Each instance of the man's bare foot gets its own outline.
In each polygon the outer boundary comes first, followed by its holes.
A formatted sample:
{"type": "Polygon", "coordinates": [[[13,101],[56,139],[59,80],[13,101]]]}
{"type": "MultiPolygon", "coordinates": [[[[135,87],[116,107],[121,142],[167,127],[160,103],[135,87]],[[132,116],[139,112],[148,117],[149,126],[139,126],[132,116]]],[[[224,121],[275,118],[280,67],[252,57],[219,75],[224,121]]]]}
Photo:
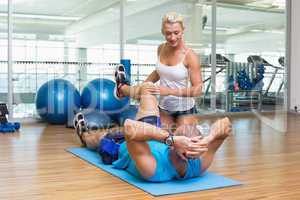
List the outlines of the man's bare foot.
{"type": "Polygon", "coordinates": [[[207,138],[208,138],[209,141],[207,142],[210,142],[214,140],[220,139],[224,139],[228,137],[231,133],[232,129],[232,125],[228,117],[225,118],[221,119],[216,121],[211,127],[210,133],[207,138]]]}

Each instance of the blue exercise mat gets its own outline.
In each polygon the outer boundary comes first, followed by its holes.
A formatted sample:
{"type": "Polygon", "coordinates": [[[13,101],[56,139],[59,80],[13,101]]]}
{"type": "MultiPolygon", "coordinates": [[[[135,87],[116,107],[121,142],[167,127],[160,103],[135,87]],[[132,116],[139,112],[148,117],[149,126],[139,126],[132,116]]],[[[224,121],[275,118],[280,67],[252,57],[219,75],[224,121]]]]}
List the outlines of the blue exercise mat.
{"type": "Polygon", "coordinates": [[[101,160],[100,156],[94,151],[84,148],[73,147],[66,150],[75,155],[99,168],[100,168],[109,173],[120,178],[121,179],[154,196],[166,195],[180,193],[220,188],[238,185],[242,185],[239,181],[233,180],[213,173],[207,172],[201,177],[185,180],[175,180],[167,182],[160,183],[156,183],[146,182],[133,176],[124,170],[117,169],[112,167],[112,165],[104,165],[101,160]]]}

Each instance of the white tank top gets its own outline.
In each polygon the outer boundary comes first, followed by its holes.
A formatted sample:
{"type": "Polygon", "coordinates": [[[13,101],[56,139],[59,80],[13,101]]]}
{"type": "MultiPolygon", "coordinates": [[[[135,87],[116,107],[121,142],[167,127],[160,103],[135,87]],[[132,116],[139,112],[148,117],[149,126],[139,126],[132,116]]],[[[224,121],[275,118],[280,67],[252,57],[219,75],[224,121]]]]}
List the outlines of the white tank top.
{"type": "MultiPolygon", "coordinates": [[[[160,56],[159,56],[157,64],[156,71],[160,77],[160,85],[166,87],[173,89],[178,89],[185,88],[189,87],[190,84],[188,70],[186,66],[185,66],[183,62],[186,54],[185,54],[181,62],[180,62],[176,65],[172,66],[163,64],[160,61],[160,56]]],[[[159,101],[159,107],[166,110],[171,111],[184,111],[189,110],[193,108],[195,104],[195,102],[194,98],[190,97],[183,97],[168,95],[170,96],[160,96],[159,101]]]]}

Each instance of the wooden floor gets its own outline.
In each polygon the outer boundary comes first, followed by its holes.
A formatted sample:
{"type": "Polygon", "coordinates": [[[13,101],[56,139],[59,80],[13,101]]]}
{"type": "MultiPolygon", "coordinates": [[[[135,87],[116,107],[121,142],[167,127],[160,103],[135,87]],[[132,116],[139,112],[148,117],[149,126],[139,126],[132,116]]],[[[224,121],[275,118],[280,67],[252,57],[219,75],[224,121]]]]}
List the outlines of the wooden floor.
{"type": "Polygon", "coordinates": [[[241,181],[244,185],[233,187],[158,197],[154,197],[112,176],[68,153],[64,149],[68,147],[79,145],[72,129],[67,129],[62,126],[47,126],[43,124],[23,124],[21,132],[12,134],[0,134],[0,200],[30,200],[39,199],[44,200],[95,199],[132,199],[195,199],[199,200],[212,199],[239,199],[243,200],[248,199],[300,199],[300,116],[279,114],[278,115],[256,116],[236,116],[232,119],[234,126],[234,135],[227,140],[218,153],[210,170],[219,174],[241,181]]]}

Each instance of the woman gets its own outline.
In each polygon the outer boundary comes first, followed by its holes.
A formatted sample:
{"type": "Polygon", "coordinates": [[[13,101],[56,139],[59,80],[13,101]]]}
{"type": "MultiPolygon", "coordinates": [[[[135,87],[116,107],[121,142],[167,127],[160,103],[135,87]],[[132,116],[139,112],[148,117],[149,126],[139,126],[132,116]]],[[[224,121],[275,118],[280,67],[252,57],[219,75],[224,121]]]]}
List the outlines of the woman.
{"type": "Polygon", "coordinates": [[[183,17],[175,12],[170,12],[165,15],[162,20],[162,27],[161,31],[165,38],[166,42],[162,44],[158,47],[158,63],[156,68],[148,77],[145,81],[146,82],[150,81],[154,83],[160,80],[160,95],[159,106],[161,119],[163,126],[169,128],[175,124],[178,127],[183,124],[197,124],[197,118],[194,114],[196,113],[195,101],[194,97],[200,96],[202,91],[202,83],[200,63],[198,57],[194,51],[186,46],[183,36],[184,34],[184,30],[183,17]]]}

